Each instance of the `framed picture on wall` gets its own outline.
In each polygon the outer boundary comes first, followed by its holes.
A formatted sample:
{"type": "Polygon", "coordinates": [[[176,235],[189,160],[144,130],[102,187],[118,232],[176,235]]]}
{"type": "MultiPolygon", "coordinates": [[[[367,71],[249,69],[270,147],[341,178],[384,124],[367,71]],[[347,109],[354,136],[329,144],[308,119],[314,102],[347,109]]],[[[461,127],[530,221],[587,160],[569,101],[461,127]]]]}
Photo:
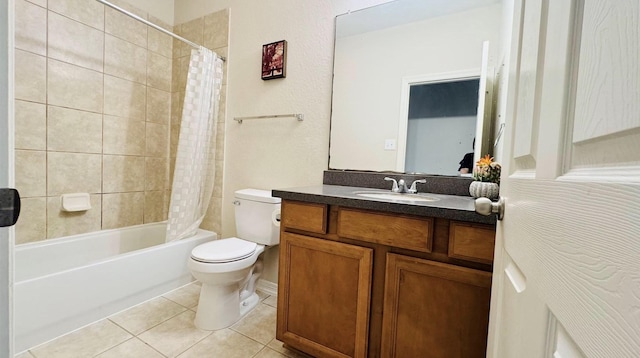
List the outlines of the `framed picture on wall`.
{"type": "Polygon", "coordinates": [[[287,44],[286,40],[279,41],[263,45],[262,52],[262,67],[261,76],[262,80],[269,80],[279,78],[286,78],[286,62],[287,44]]]}

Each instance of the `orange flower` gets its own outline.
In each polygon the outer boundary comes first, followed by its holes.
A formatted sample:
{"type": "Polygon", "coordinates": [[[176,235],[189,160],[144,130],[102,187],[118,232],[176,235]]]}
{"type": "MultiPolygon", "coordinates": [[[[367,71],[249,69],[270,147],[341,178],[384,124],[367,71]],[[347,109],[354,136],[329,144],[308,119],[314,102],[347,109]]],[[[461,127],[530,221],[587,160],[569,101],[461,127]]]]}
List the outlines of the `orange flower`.
{"type": "Polygon", "coordinates": [[[491,164],[492,163],[494,158],[487,154],[487,155],[481,158],[477,163],[478,166],[487,166],[491,164]]]}

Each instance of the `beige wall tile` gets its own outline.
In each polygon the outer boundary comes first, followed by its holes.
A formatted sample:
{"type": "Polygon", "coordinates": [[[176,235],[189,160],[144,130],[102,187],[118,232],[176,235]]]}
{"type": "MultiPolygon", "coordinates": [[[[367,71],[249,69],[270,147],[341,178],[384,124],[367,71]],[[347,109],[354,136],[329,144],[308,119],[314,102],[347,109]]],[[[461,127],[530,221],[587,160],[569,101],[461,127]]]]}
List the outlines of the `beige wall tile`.
{"type": "Polygon", "coordinates": [[[172,37],[152,28],[148,28],[148,49],[165,57],[169,58],[173,58],[173,39],[172,37]]]}
{"type": "Polygon", "coordinates": [[[220,233],[221,227],[221,218],[222,202],[220,198],[212,197],[206,214],[201,225],[201,228],[215,232],[220,233]]]}
{"type": "Polygon", "coordinates": [[[149,191],[145,192],[144,223],[150,223],[164,221],[167,217],[164,202],[164,190],[159,191],[149,191]]]}
{"type": "Polygon", "coordinates": [[[102,153],[102,115],[96,113],[74,110],[60,107],[50,106],[48,108],[47,133],[47,144],[48,150],[85,153],[102,153]]]}
{"type": "Polygon", "coordinates": [[[47,53],[47,13],[46,9],[31,3],[24,0],[16,0],[15,5],[15,47],[30,52],[45,56],[47,53]]]}
{"type": "Polygon", "coordinates": [[[94,112],[101,112],[103,108],[103,74],[98,72],[73,65],[49,59],[48,64],[48,103],[52,105],[94,112]]]}
{"type": "Polygon", "coordinates": [[[15,50],[15,98],[25,100],[36,102],[43,103],[47,100],[47,73],[46,58],[44,57],[20,50],[15,50]]]}
{"type": "Polygon", "coordinates": [[[66,193],[75,193],[79,192],[94,193],[101,193],[101,169],[102,159],[100,154],[85,154],[73,153],[49,152],[47,158],[47,196],[54,196],[66,193]]]}
{"type": "Polygon", "coordinates": [[[145,186],[145,158],[134,156],[121,156],[103,155],[103,193],[129,192],[136,191],[143,191],[145,186]]]}
{"type": "Polygon", "coordinates": [[[123,118],[104,115],[103,140],[103,154],[145,155],[145,122],[123,118]]]}
{"type": "Polygon", "coordinates": [[[37,103],[18,100],[15,101],[15,149],[46,150],[46,121],[47,123],[46,105],[37,103]]]}
{"type": "Polygon", "coordinates": [[[178,86],[177,90],[181,92],[184,92],[186,88],[186,85],[188,74],[190,60],[190,56],[186,56],[179,58],[179,69],[178,86]]]}
{"type": "Polygon", "coordinates": [[[221,161],[224,160],[224,153],[225,131],[225,124],[223,123],[217,123],[216,140],[216,146],[215,157],[217,161],[221,161]]]}
{"type": "Polygon", "coordinates": [[[20,193],[20,197],[31,197],[46,196],[46,160],[47,154],[43,151],[35,151],[15,150],[15,179],[16,187],[20,193]]]}
{"type": "Polygon", "coordinates": [[[103,71],[104,55],[104,33],[101,31],[53,12],[49,12],[48,21],[48,57],[101,72],[103,71]]]}
{"type": "Polygon", "coordinates": [[[144,192],[135,192],[132,193],[103,194],[103,204],[102,227],[104,229],[109,229],[135,225],[142,224],[143,222],[144,200],[144,192]]]}
{"type": "Polygon", "coordinates": [[[21,201],[21,213],[15,228],[16,232],[15,236],[16,244],[20,244],[43,240],[46,238],[46,197],[39,197],[37,198],[23,198],[21,201]]]}
{"type": "MultiPolygon", "coordinates": [[[[181,51],[182,41],[176,40],[178,39],[173,39],[172,54],[173,54],[172,58],[175,59],[181,57],[181,51]]],[[[173,32],[178,35],[181,36],[181,34],[180,30],[181,26],[180,25],[176,25],[173,32]]]]}
{"type": "MultiPolygon", "coordinates": [[[[204,30],[204,17],[201,17],[180,25],[181,36],[197,44],[203,44],[204,30]]],[[[181,41],[181,55],[186,56],[190,55],[192,48],[191,46],[181,41]]]]}
{"type": "Polygon", "coordinates": [[[222,160],[216,160],[215,165],[214,189],[213,193],[213,197],[220,198],[222,198],[223,177],[223,173],[224,163],[222,160]]]}
{"type": "Polygon", "coordinates": [[[147,81],[147,85],[159,89],[167,91],[171,91],[172,60],[156,53],[149,51],[148,56],[147,81]]]}
{"type": "Polygon", "coordinates": [[[182,110],[183,108],[184,92],[173,92],[171,102],[172,106],[171,107],[171,125],[179,125],[181,122],[182,110]]]}
{"type": "Polygon", "coordinates": [[[167,185],[168,179],[168,158],[163,158],[147,157],[145,165],[145,190],[164,190],[167,185]]]}
{"type": "Polygon", "coordinates": [[[147,51],[145,48],[110,35],[105,35],[105,45],[104,68],[104,73],[143,84],[146,83],[147,51]]]}
{"type": "Polygon", "coordinates": [[[98,29],[100,30],[104,30],[104,12],[105,6],[96,1],[76,0],[48,0],[48,6],[49,10],[53,11],[80,22],[98,29]]]}
{"type": "Polygon", "coordinates": [[[227,87],[228,86],[225,85],[221,86],[221,92],[219,106],[218,115],[218,119],[217,117],[218,122],[226,122],[226,104],[227,90],[226,92],[227,87]]]}
{"type": "Polygon", "coordinates": [[[176,92],[180,90],[179,86],[179,82],[180,68],[179,58],[173,58],[172,61],[172,75],[171,92],[176,92]]]}
{"type": "Polygon", "coordinates": [[[166,125],[157,124],[148,122],[146,125],[146,156],[161,157],[168,157],[168,126],[166,125]]]}
{"type": "Polygon", "coordinates": [[[109,2],[130,12],[144,19],[148,19],[148,13],[133,5],[131,4],[137,2],[134,0],[109,0],[109,2]]]}
{"type": "Polygon", "coordinates": [[[146,49],[147,45],[147,25],[144,24],[136,20],[107,7],[105,10],[105,32],[124,40],[142,47],[146,49]]]}
{"type": "Polygon", "coordinates": [[[204,46],[210,49],[214,49],[228,46],[229,20],[228,9],[208,14],[204,19],[204,46]]]}
{"type": "Polygon", "coordinates": [[[104,114],[144,121],[146,110],[146,86],[138,83],[106,75],[104,81],[104,114]]]}
{"type": "Polygon", "coordinates": [[[171,130],[170,137],[170,156],[171,158],[175,158],[177,153],[177,149],[179,141],[180,127],[180,125],[171,125],[170,130],[171,130]]]}
{"type": "MultiPolygon", "coordinates": [[[[173,26],[154,16],[150,14],[147,15],[147,20],[156,25],[157,25],[162,28],[169,31],[173,31],[173,26]]],[[[147,30],[153,30],[150,26],[147,30]]]]}
{"type": "Polygon", "coordinates": [[[146,121],[151,122],[168,125],[171,117],[172,96],[170,92],[159,90],[148,86],[147,91],[147,102],[146,121]]]}
{"type": "Polygon", "coordinates": [[[58,196],[47,198],[47,238],[55,238],[96,231],[101,230],[101,218],[102,206],[100,194],[90,195],[91,210],[81,212],[66,212],[61,210],[61,198],[58,196]]]}

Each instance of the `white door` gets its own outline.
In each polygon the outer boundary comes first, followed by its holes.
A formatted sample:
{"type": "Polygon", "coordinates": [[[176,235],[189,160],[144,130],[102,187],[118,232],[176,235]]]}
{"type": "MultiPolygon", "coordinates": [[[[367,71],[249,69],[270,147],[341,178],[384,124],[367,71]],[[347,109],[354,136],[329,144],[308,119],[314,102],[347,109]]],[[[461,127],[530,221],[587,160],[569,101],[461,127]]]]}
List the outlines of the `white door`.
{"type": "Polygon", "coordinates": [[[605,357],[609,358],[640,357],[640,0],[515,0],[509,69],[508,89],[501,196],[506,200],[505,218],[498,225],[489,339],[488,356],[501,358],[522,357],[605,357]]]}
{"type": "MultiPolygon", "coordinates": [[[[10,69],[10,58],[13,35],[13,31],[10,30],[10,18],[14,13],[8,9],[13,9],[13,1],[0,0],[0,188],[13,186],[13,144],[9,139],[9,133],[14,130],[11,124],[12,110],[12,96],[9,83],[13,81],[10,69]]],[[[11,357],[13,342],[11,335],[11,304],[12,260],[13,243],[10,239],[10,228],[0,228],[0,358],[11,357]]]]}

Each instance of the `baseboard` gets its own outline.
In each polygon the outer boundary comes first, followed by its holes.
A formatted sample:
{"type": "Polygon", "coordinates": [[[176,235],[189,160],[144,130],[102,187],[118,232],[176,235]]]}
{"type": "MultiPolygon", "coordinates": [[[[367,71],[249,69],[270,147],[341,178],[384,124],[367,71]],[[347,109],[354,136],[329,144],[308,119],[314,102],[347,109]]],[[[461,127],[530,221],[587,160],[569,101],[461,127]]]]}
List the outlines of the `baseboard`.
{"type": "Polygon", "coordinates": [[[262,279],[259,279],[256,285],[256,289],[265,293],[273,296],[277,295],[278,290],[278,286],[277,283],[276,283],[262,279]]]}

